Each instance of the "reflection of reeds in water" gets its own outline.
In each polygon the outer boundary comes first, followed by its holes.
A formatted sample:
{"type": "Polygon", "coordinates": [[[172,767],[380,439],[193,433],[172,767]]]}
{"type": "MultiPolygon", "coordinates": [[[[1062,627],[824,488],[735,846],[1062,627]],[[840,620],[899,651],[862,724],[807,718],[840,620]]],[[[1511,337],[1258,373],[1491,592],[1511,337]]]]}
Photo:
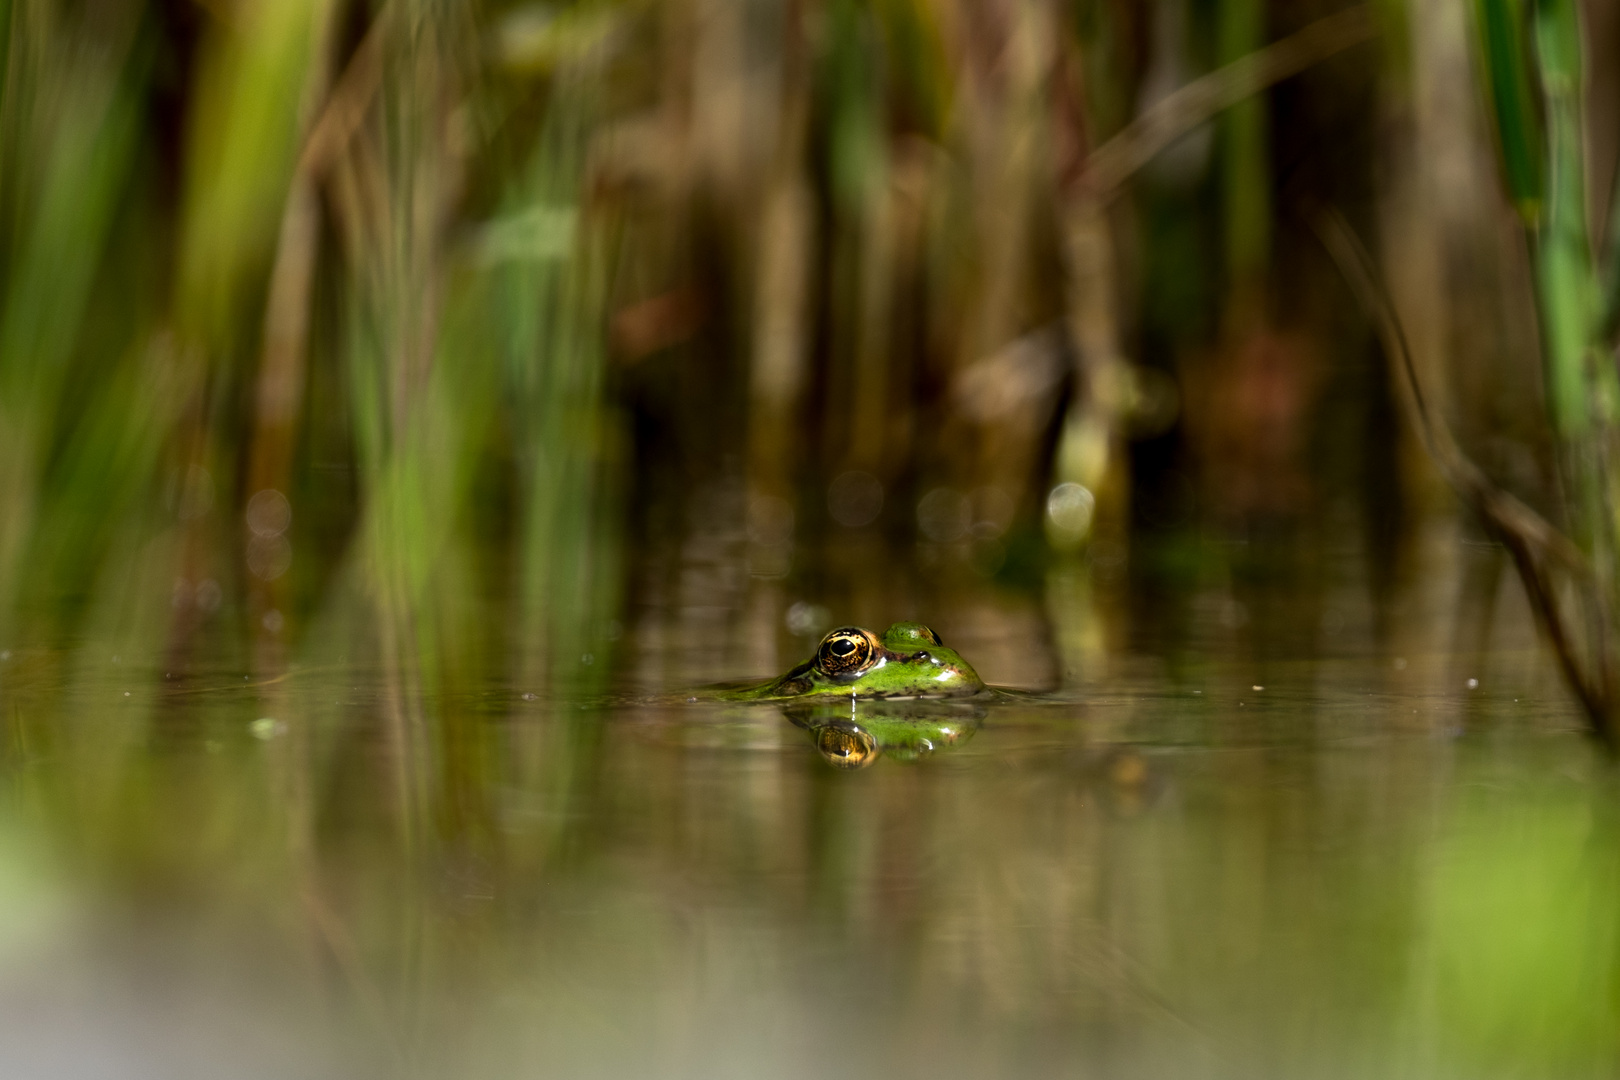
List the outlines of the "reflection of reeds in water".
{"type": "MultiPolygon", "coordinates": [[[[105,740],[80,724],[73,700],[18,699],[13,664],[1,685],[34,745],[81,745],[74,814],[115,834],[141,780],[138,733],[172,727],[177,710],[156,686],[227,665],[272,677],[290,662],[379,661],[386,695],[376,704],[390,764],[386,798],[406,849],[419,852],[445,791],[476,827],[485,731],[461,710],[426,703],[504,678],[574,690],[606,673],[599,639],[612,619],[616,550],[602,465],[615,440],[603,406],[602,313],[615,219],[590,201],[582,182],[607,72],[602,40],[618,24],[614,9],[557,19],[540,39],[436,5],[255,1],[192,11],[105,4],[82,24],[50,5],[7,5],[0,194],[5,232],[0,352],[0,623],[6,645],[89,640],[49,682],[102,686],[109,653],[131,677],[122,738],[105,740]]],[[[322,731],[319,714],[265,687],[256,719],[273,740],[278,823],[284,820],[322,953],[344,960],[353,947],[331,915],[314,856],[320,786],[369,722],[322,731]]],[[[563,724],[564,746],[543,748],[549,782],[564,790],[576,751],[563,724]]]]}

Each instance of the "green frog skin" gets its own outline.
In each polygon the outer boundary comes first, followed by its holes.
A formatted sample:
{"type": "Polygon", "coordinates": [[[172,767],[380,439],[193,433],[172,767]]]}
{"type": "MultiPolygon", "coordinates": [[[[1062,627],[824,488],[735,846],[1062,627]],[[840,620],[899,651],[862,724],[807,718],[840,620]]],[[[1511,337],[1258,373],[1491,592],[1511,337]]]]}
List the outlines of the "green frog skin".
{"type": "Polygon", "coordinates": [[[826,699],[897,700],[967,696],[985,691],[985,685],[970,665],[953,650],[943,645],[937,634],[920,623],[904,622],[894,624],[881,635],[860,627],[842,627],[824,636],[814,656],[775,680],[760,685],[723,692],[724,699],[736,701],[789,701],[826,699]]]}

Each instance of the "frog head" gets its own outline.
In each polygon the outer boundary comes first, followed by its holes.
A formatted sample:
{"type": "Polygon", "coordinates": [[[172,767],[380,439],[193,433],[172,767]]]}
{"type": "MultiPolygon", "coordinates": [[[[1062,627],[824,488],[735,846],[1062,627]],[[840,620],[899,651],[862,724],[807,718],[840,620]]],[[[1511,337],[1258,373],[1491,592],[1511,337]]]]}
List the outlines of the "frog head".
{"type": "Polygon", "coordinates": [[[772,682],[753,689],[748,695],[755,698],[795,699],[811,697],[877,699],[904,699],[950,697],[973,694],[984,690],[984,685],[972,667],[931,629],[916,621],[892,624],[882,635],[861,627],[849,626],[830,631],[821,641],[814,656],[772,682]]]}

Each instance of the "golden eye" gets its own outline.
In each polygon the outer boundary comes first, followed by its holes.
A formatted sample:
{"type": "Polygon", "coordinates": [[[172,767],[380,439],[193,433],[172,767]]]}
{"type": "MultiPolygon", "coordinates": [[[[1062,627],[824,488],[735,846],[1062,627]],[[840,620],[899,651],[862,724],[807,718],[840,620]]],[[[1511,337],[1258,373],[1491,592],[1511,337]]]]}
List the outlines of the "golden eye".
{"type": "Polygon", "coordinates": [[[943,646],[943,642],[937,633],[930,628],[925,626],[919,625],[917,629],[918,635],[932,644],[938,646],[943,646]]]}
{"type": "Polygon", "coordinates": [[[829,726],[818,729],[815,733],[815,742],[818,750],[829,764],[843,769],[858,769],[870,765],[878,757],[878,747],[873,737],[859,728],[829,726]]]}
{"type": "Polygon", "coordinates": [[[870,667],[878,655],[876,646],[870,634],[860,628],[850,627],[832,631],[823,640],[818,650],[816,664],[823,673],[832,676],[849,676],[858,674],[870,667]]]}

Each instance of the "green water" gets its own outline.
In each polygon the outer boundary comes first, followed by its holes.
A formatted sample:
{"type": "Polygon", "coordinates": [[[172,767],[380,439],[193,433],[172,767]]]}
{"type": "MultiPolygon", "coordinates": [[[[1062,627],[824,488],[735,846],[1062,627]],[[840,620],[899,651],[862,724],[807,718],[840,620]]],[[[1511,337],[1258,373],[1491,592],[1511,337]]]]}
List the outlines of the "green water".
{"type": "MultiPolygon", "coordinates": [[[[1260,663],[1232,647],[1178,663],[1106,648],[1063,695],[989,704],[972,736],[909,761],[883,755],[865,770],[830,769],[806,732],[773,706],[690,704],[626,673],[622,692],[574,701],[505,682],[431,694],[371,664],[306,661],[273,678],[220,666],[178,674],[133,666],[89,644],[60,652],[20,651],[0,661],[6,708],[0,775],[0,1074],[8,1077],[773,1076],[1587,1077],[1612,1075],[1620,1060],[1620,811],[1612,769],[1582,736],[1553,673],[1532,644],[1463,661],[1440,651],[1400,658],[1369,651],[1260,663]]],[[[1038,623],[957,636],[993,682],[1041,648],[1052,632],[1038,623]]]]}

